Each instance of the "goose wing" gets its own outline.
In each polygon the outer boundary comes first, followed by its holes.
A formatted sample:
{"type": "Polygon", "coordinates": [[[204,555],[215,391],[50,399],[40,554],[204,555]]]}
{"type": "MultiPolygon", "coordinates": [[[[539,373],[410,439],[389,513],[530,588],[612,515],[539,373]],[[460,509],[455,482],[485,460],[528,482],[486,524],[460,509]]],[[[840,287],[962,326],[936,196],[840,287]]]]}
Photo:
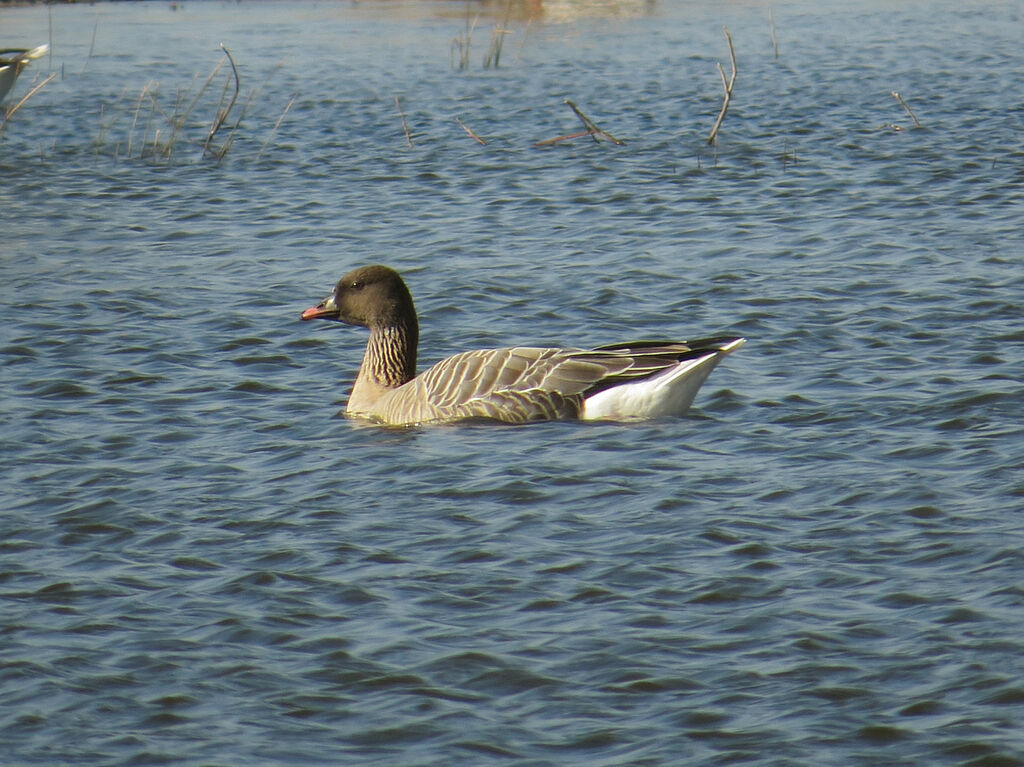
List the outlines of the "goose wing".
{"type": "Polygon", "coordinates": [[[28,62],[45,54],[49,48],[48,43],[29,50],[23,49],[0,49],[0,101],[4,98],[15,82],[22,69],[28,62]]]}
{"type": "Polygon", "coordinates": [[[553,348],[518,347],[464,352],[442,360],[406,384],[382,397],[378,415],[385,422],[398,425],[453,421],[478,418],[515,423],[580,417],[584,400],[597,393],[613,387],[652,377],[683,362],[726,350],[732,338],[716,338],[687,343],[667,341],[641,341],[605,346],[590,350],[553,348]]]}
{"type": "Polygon", "coordinates": [[[585,394],[608,375],[629,368],[629,360],[618,355],[590,356],[588,352],[575,349],[517,347],[467,352],[455,355],[439,362],[408,383],[388,395],[386,421],[408,423],[483,418],[515,423],[578,417],[585,394]]]}

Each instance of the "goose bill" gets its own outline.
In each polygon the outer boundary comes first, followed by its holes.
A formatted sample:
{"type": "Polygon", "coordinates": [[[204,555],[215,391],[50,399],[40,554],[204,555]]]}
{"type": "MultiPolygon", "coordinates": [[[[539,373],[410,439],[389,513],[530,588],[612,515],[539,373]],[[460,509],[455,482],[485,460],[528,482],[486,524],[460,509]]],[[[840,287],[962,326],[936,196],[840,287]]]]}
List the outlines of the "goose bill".
{"type": "Polygon", "coordinates": [[[339,313],[332,295],[316,306],[309,308],[302,312],[301,316],[301,320],[323,319],[330,319],[335,320],[339,319],[339,313]]]}

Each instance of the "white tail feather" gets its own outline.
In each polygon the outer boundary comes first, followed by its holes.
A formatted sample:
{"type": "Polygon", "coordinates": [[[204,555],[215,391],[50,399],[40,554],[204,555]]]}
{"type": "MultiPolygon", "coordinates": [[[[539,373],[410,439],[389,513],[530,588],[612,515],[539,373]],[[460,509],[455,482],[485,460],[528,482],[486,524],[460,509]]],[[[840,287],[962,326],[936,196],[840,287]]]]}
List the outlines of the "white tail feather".
{"type": "Polygon", "coordinates": [[[580,417],[584,420],[623,420],[656,418],[668,416],[680,416],[686,413],[703,383],[721,360],[729,353],[737,349],[744,343],[744,339],[736,339],[719,350],[697,358],[685,360],[656,376],[631,383],[619,385],[603,390],[585,400],[580,417]]]}

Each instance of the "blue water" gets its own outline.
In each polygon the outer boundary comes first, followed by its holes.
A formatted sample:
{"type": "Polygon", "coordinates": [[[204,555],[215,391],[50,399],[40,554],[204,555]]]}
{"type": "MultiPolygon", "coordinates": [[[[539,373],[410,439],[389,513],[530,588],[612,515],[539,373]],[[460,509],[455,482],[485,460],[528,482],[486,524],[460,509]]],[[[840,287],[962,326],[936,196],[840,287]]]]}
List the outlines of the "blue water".
{"type": "Polygon", "coordinates": [[[866,765],[1024,765],[1024,363],[1022,20],[1018,3],[856,3],[773,3],[778,59],[761,3],[547,3],[543,16],[513,6],[499,68],[482,62],[505,7],[438,3],[130,3],[0,8],[0,47],[53,46],[21,76],[9,104],[54,73],[0,133],[2,429],[0,511],[0,765],[866,765]],[[749,343],[715,370],[687,417],[648,423],[379,429],[336,417],[361,358],[363,330],[297,319],[350,267],[381,261],[404,272],[422,315],[421,363],[464,349],[511,344],[595,345],[637,338],[744,334],[749,343]],[[716,61],[729,68],[723,24],[734,38],[739,76],[716,148],[705,143],[723,97],[716,61]],[[223,42],[242,77],[238,103],[204,156],[203,146],[229,79],[223,42]],[[534,143],[579,130],[565,97],[626,145],[579,139],[539,148],[534,143]],[[468,69],[458,71],[455,40],[477,14],[468,69]],[[898,91],[923,126],[917,129],[890,92],[898,91]],[[476,144],[455,117],[488,142],[476,144]]]}

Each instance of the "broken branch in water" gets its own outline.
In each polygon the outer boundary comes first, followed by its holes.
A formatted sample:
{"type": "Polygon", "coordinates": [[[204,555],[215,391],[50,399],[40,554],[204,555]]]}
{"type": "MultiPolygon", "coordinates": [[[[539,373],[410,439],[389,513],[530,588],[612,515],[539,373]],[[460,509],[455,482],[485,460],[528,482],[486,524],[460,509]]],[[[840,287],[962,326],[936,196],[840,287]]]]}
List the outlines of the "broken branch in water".
{"type": "Polygon", "coordinates": [[[410,148],[414,146],[405,116],[401,106],[399,97],[395,96],[395,101],[402,123],[403,129],[407,143],[410,148]]]}
{"type": "Polygon", "coordinates": [[[915,128],[920,128],[921,125],[913,112],[897,91],[891,91],[891,94],[899,103],[911,118],[913,120],[915,128]]]}
{"type": "Polygon", "coordinates": [[[460,118],[456,117],[455,120],[470,137],[474,140],[481,145],[486,145],[487,142],[482,139],[463,123],[460,118]]]}
{"type": "Polygon", "coordinates": [[[223,125],[236,102],[240,91],[240,77],[234,61],[228,49],[222,43],[219,47],[224,51],[232,68],[235,84],[233,95],[225,108],[219,111],[204,143],[204,156],[211,155],[221,159],[224,153],[218,153],[210,151],[210,145],[216,133],[223,125]]]}
{"type": "Polygon", "coordinates": [[[595,142],[600,143],[600,138],[602,137],[618,145],[623,145],[627,142],[616,137],[599,127],[576,106],[573,102],[568,99],[564,99],[564,103],[570,107],[583,124],[586,130],[581,132],[560,136],[535,143],[536,147],[548,145],[562,141],[569,140],[585,136],[591,136],[595,142]]]}
{"type": "Polygon", "coordinates": [[[723,67],[720,63],[716,62],[725,92],[721,108],[707,141],[708,144],[714,144],[730,103],[737,74],[737,67],[733,43],[727,27],[722,27],[728,43],[731,63],[731,74],[727,81],[723,67]]]}
{"type": "Polygon", "coordinates": [[[572,101],[565,99],[564,103],[570,107],[587,129],[589,133],[593,136],[595,141],[598,141],[598,136],[602,136],[614,143],[618,145],[624,145],[625,141],[619,139],[600,128],[581,111],[572,101]]]}

